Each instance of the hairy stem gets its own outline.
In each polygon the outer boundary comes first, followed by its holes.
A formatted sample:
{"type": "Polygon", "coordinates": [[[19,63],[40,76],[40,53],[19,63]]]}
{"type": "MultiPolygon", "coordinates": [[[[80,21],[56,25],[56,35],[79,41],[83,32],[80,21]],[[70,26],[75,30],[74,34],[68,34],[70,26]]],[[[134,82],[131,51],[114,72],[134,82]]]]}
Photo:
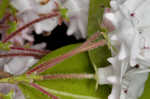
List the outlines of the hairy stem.
{"type": "Polygon", "coordinates": [[[55,17],[59,15],[59,13],[55,12],[53,13],[51,13],[47,15],[43,16],[28,23],[18,29],[14,32],[12,33],[2,41],[4,43],[11,39],[19,33],[25,29],[29,27],[34,24],[47,19],[55,17]]]}
{"type": "Polygon", "coordinates": [[[27,56],[32,56],[39,59],[42,57],[43,57],[43,55],[39,55],[34,53],[6,53],[4,54],[0,54],[0,58],[11,57],[20,56],[24,56],[22,57],[27,56]]]}
{"type": "Polygon", "coordinates": [[[9,47],[13,50],[18,50],[31,52],[35,52],[43,54],[47,54],[51,51],[45,50],[40,50],[31,48],[27,48],[15,47],[9,47]]]}
{"type": "Polygon", "coordinates": [[[39,85],[34,83],[30,83],[30,85],[38,90],[46,95],[47,95],[53,99],[59,99],[59,98],[50,93],[45,90],[39,85]]]}
{"type": "Polygon", "coordinates": [[[53,74],[51,75],[45,75],[43,76],[43,80],[54,79],[94,79],[94,77],[95,79],[94,74],[53,74]]]}
{"type": "Polygon", "coordinates": [[[96,32],[96,34],[92,36],[89,40],[84,43],[78,48],[71,51],[61,56],[56,57],[56,58],[42,64],[41,64],[38,66],[28,71],[27,74],[38,73],[44,72],[44,71],[60,62],[61,62],[70,57],[76,54],[89,50],[96,48],[100,46],[101,46],[105,45],[105,41],[103,40],[99,41],[95,43],[92,43],[92,40],[96,40],[94,39],[99,38],[94,36],[98,34],[96,32]]]}
{"type": "Polygon", "coordinates": [[[4,78],[0,79],[0,83],[18,83],[23,82],[30,83],[36,81],[46,80],[59,79],[96,79],[95,74],[88,74],[82,73],[84,74],[80,73],[81,74],[75,73],[70,73],[68,74],[55,74],[41,75],[37,75],[33,74],[31,75],[27,75],[13,76],[9,75],[11,76],[7,76],[7,78],[4,78]]]}

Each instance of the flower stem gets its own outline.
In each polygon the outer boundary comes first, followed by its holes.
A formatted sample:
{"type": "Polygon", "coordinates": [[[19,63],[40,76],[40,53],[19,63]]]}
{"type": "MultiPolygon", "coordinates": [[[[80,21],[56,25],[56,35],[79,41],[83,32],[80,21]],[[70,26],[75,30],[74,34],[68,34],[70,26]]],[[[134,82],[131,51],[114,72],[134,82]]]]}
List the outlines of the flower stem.
{"type": "Polygon", "coordinates": [[[56,57],[56,58],[42,64],[41,64],[38,66],[28,71],[26,74],[31,74],[37,72],[35,73],[39,73],[43,72],[49,68],[55,65],[60,62],[61,62],[70,57],[76,54],[89,50],[96,48],[100,46],[101,46],[105,45],[105,41],[103,40],[99,41],[95,43],[92,43],[92,40],[94,40],[99,37],[94,38],[96,37],[94,36],[98,34],[96,32],[96,34],[92,36],[89,40],[84,43],[78,48],[71,51],[61,56],[56,57]]]}
{"type": "Polygon", "coordinates": [[[46,95],[47,95],[53,99],[59,99],[59,98],[50,93],[45,90],[39,85],[34,83],[30,83],[31,86],[37,89],[41,92],[45,94],[46,95]]]}
{"type": "Polygon", "coordinates": [[[4,54],[0,54],[0,58],[9,57],[22,56],[32,56],[38,59],[41,59],[39,58],[43,57],[43,55],[39,55],[34,53],[6,53],[4,54]]]}
{"type": "Polygon", "coordinates": [[[51,51],[45,50],[40,50],[31,48],[27,48],[15,47],[9,47],[13,50],[19,50],[31,52],[35,52],[43,54],[47,54],[51,51]]]}
{"type": "Polygon", "coordinates": [[[77,73],[75,74],[76,73],[73,73],[69,74],[55,74],[41,75],[37,75],[33,74],[31,75],[27,75],[13,76],[9,76],[6,78],[4,78],[0,79],[0,83],[18,83],[23,82],[30,83],[36,81],[48,80],[57,79],[96,79],[95,76],[95,74],[83,74],[85,73],[81,74],[82,73],[78,74],[77,73]]]}
{"type": "Polygon", "coordinates": [[[59,13],[55,12],[53,13],[51,13],[47,15],[43,16],[28,23],[18,29],[14,32],[12,33],[2,41],[4,43],[11,39],[19,33],[25,29],[29,27],[34,24],[47,19],[55,17],[59,15],[59,13]]]}
{"type": "Polygon", "coordinates": [[[95,78],[94,74],[54,74],[50,75],[45,75],[43,76],[43,80],[54,79],[95,79],[95,78]]]}

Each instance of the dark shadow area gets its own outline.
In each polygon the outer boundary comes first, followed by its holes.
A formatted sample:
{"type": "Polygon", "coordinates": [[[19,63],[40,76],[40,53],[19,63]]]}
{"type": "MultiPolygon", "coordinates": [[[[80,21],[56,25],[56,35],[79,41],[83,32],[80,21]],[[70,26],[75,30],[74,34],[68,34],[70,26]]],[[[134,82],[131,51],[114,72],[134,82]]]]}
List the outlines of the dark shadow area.
{"type": "Polygon", "coordinates": [[[86,41],[84,39],[80,40],[75,40],[77,39],[73,36],[68,36],[66,35],[67,27],[64,23],[60,26],[57,26],[52,32],[50,36],[37,35],[34,33],[35,40],[35,44],[43,42],[46,42],[47,44],[47,49],[52,50],[54,50],[63,46],[76,43],[82,42],[86,41]]]}

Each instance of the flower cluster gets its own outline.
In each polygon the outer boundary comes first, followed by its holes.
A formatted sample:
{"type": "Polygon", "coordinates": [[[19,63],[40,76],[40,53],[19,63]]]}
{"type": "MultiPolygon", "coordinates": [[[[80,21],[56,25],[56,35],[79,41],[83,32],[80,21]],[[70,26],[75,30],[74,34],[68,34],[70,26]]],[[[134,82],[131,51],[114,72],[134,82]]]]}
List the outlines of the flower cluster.
{"type": "MultiPolygon", "coordinates": [[[[65,23],[69,25],[69,28],[67,32],[68,35],[75,35],[75,37],[79,39],[80,38],[85,38],[86,36],[86,30],[88,18],[88,10],[89,0],[81,0],[83,1],[77,0],[11,0],[11,4],[19,11],[18,16],[21,17],[21,23],[25,24],[33,20],[45,15],[49,13],[55,12],[58,8],[58,4],[59,5],[64,8],[67,8],[68,10],[67,16],[69,17],[70,21],[65,23]],[[82,6],[83,5],[85,6],[82,6]]],[[[32,30],[36,30],[34,31],[38,34],[40,34],[44,32],[51,32],[59,23],[59,17],[55,17],[50,19],[49,19],[39,22],[32,26],[32,30]]]]}
{"type": "MultiPolygon", "coordinates": [[[[106,84],[107,83],[109,83],[113,85],[112,91],[108,99],[138,99],[138,98],[142,93],[144,89],[144,85],[146,80],[147,80],[149,69],[149,63],[150,43],[149,36],[150,36],[149,32],[150,28],[149,29],[150,22],[150,18],[149,20],[150,14],[149,15],[148,11],[150,8],[149,6],[150,2],[149,0],[111,0],[110,4],[112,8],[107,8],[105,11],[103,25],[111,32],[108,34],[112,44],[117,50],[117,52],[116,52],[112,50],[112,57],[107,60],[113,65],[109,68],[109,71],[108,68],[99,69],[99,75],[101,75],[101,70],[107,70],[105,75],[106,84]],[[108,71],[109,73],[108,75],[107,73],[108,71]]],[[[101,84],[101,76],[99,78],[101,84]]]]}
{"type": "MultiPolygon", "coordinates": [[[[39,57],[43,56],[48,53],[47,52],[46,50],[42,50],[46,47],[45,43],[34,45],[32,45],[34,41],[34,37],[33,37],[32,33],[34,30],[36,34],[41,34],[47,32],[51,32],[56,26],[60,24],[60,22],[64,21],[68,26],[67,34],[68,36],[73,35],[78,39],[82,38],[86,38],[87,27],[88,17],[88,12],[89,0],[36,0],[10,0],[10,4],[12,8],[13,7],[16,12],[16,13],[12,15],[12,14],[7,11],[6,15],[1,18],[0,21],[0,32],[2,35],[1,43],[0,50],[1,48],[0,55],[0,68],[3,72],[7,72],[11,75],[20,75],[24,73],[39,60],[39,57]],[[12,31],[11,30],[12,34],[7,34],[9,28],[8,23],[8,19],[11,23],[12,20],[15,24],[13,28],[16,29],[12,31]],[[7,44],[7,40],[12,42],[12,44],[7,51],[3,50],[2,47],[7,44]],[[46,18],[49,14],[53,14],[54,12],[57,16],[50,18],[46,18]],[[66,16],[69,20],[65,20],[66,16]]],[[[0,84],[0,87],[5,86],[7,87],[10,86],[10,89],[8,87],[8,92],[2,92],[6,89],[5,88],[1,88],[0,92],[7,94],[9,91],[13,89],[16,91],[14,97],[14,99],[24,99],[24,97],[20,90],[16,85],[12,85],[8,84],[4,83],[6,84],[0,84]]],[[[4,2],[0,0],[0,4],[2,2],[4,2]]]]}

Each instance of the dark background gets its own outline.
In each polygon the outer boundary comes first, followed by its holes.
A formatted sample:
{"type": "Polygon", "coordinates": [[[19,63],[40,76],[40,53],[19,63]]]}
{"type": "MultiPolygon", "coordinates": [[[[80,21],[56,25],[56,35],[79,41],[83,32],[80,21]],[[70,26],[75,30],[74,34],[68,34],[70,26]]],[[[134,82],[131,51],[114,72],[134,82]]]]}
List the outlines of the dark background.
{"type": "Polygon", "coordinates": [[[35,44],[45,42],[47,43],[47,48],[45,49],[54,50],[63,46],[67,45],[81,42],[85,41],[84,39],[76,40],[77,39],[73,36],[68,36],[66,35],[67,27],[64,23],[60,26],[58,26],[52,31],[51,35],[47,36],[40,35],[36,35],[34,32],[35,42],[35,44]]]}

